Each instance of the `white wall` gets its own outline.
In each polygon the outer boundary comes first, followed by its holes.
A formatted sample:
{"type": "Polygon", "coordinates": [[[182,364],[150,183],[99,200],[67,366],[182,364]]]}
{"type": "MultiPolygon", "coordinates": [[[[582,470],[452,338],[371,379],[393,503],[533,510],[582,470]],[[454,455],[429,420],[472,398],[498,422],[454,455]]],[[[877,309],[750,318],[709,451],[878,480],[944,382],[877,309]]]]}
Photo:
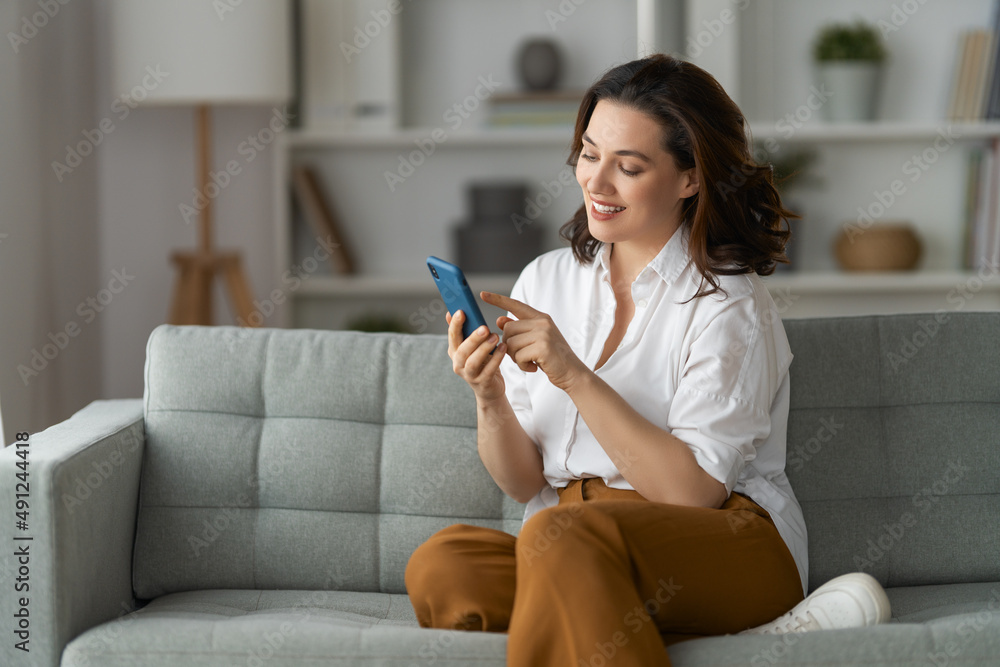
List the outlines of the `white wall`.
{"type": "MultiPolygon", "coordinates": [[[[15,52],[6,34],[19,31],[41,9],[33,0],[0,1],[0,130],[0,235],[0,289],[0,398],[7,443],[15,431],[36,431],[62,420],[94,399],[142,396],[145,342],[152,328],[166,321],[175,274],[167,259],[173,250],[196,246],[197,227],[184,223],[178,204],[191,201],[194,184],[193,112],[189,109],[136,109],[123,119],[111,106],[119,91],[110,91],[107,43],[107,6],[104,0],[66,3],[15,52]],[[66,161],[66,147],[86,140],[85,132],[95,139],[93,151],[59,181],[50,163],[66,161]],[[22,380],[17,366],[30,367],[33,349],[54,356],[37,375],[22,380]],[[93,134],[105,118],[115,126],[110,133],[93,134]],[[127,284],[112,282],[116,272],[124,272],[127,284]],[[66,345],[58,350],[52,338],[66,345]]],[[[241,249],[255,296],[270,290],[274,274],[272,249],[270,151],[260,152],[251,163],[237,151],[241,142],[267,125],[272,112],[267,108],[219,109],[214,116],[216,165],[237,158],[243,169],[216,201],[216,235],[219,245],[241,249]]],[[[217,294],[217,323],[233,322],[221,293],[217,294]]]]}
{"type": "MultiPolygon", "coordinates": [[[[98,154],[99,238],[99,283],[106,284],[113,270],[127,269],[134,278],[101,315],[104,326],[102,349],[105,360],[100,395],[109,398],[142,396],[145,344],[151,330],[167,320],[176,273],[168,260],[172,251],[195,248],[199,237],[195,220],[187,225],[178,208],[181,203],[191,205],[195,183],[194,108],[136,108],[125,117],[110,105],[122,91],[111,91],[107,30],[108,5],[103,0],[97,4],[96,27],[97,118],[110,118],[115,127],[98,154]]],[[[238,160],[241,170],[215,201],[215,235],[217,246],[241,250],[255,299],[270,291],[273,280],[271,173],[272,151],[265,149],[248,162],[247,155],[239,154],[239,144],[268,125],[272,108],[221,108],[213,111],[213,148],[215,171],[229,160],[238,160]]],[[[216,324],[234,323],[220,287],[216,291],[216,324]]]]}

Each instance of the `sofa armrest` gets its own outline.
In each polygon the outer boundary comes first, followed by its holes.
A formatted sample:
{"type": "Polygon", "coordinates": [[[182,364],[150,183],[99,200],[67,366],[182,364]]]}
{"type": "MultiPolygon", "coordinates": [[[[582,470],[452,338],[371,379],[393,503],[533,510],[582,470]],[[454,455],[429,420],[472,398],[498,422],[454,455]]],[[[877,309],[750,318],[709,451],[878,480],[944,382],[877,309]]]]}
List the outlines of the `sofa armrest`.
{"type": "Polygon", "coordinates": [[[26,517],[17,515],[17,493],[25,492],[18,475],[25,471],[16,444],[0,450],[0,559],[2,613],[0,651],[0,665],[58,666],[64,646],[81,632],[133,608],[131,570],[144,435],[142,400],[96,401],[63,422],[30,437],[27,456],[28,488],[26,517]],[[28,653],[16,648],[26,636],[28,653]],[[18,635],[19,626],[27,623],[26,635],[18,635]],[[17,522],[26,518],[27,529],[19,529],[17,522]]]}

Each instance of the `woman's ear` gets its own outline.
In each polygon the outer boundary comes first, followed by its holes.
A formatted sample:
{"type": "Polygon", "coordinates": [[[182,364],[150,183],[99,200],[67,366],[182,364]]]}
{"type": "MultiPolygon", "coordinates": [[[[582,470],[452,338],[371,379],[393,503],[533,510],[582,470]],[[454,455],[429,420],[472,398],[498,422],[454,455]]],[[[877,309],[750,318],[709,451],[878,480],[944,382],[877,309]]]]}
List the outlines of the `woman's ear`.
{"type": "Polygon", "coordinates": [[[700,181],[696,168],[691,168],[682,173],[682,187],[680,195],[681,198],[688,198],[698,193],[700,189],[700,181]]]}

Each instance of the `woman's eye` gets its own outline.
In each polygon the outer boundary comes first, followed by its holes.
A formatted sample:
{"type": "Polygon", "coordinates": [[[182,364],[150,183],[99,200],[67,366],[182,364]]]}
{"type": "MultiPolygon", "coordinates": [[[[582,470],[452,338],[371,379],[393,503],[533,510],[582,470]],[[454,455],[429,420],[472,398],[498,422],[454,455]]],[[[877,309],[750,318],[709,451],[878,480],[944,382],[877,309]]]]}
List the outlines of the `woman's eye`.
{"type": "Polygon", "coordinates": [[[580,155],[582,156],[580,157],[590,162],[594,162],[598,159],[597,158],[596,156],[584,153],[580,155]]]}
{"type": "Polygon", "coordinates": [[[630,177],[638,175],[641,172],[637,171],[632,171],[627,169],[623,166],[619,167],[622,173],[630,177]]]}

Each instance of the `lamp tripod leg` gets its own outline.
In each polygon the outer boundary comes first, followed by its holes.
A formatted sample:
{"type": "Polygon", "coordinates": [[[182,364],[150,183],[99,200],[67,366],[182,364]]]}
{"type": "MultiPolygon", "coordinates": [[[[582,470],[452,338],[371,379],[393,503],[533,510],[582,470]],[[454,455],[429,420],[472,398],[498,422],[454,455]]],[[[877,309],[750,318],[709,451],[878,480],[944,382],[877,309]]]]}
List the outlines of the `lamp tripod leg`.
{"type": "Polygon", "coordinates": [[[263,323],[263,318],[259,313],[256,319],[253,315],[255,311],[248,280],[243,268],[240,257],[236,255],[225,258],[223,265],[225,280],[240,326],[257,327],[263,323]]]}

